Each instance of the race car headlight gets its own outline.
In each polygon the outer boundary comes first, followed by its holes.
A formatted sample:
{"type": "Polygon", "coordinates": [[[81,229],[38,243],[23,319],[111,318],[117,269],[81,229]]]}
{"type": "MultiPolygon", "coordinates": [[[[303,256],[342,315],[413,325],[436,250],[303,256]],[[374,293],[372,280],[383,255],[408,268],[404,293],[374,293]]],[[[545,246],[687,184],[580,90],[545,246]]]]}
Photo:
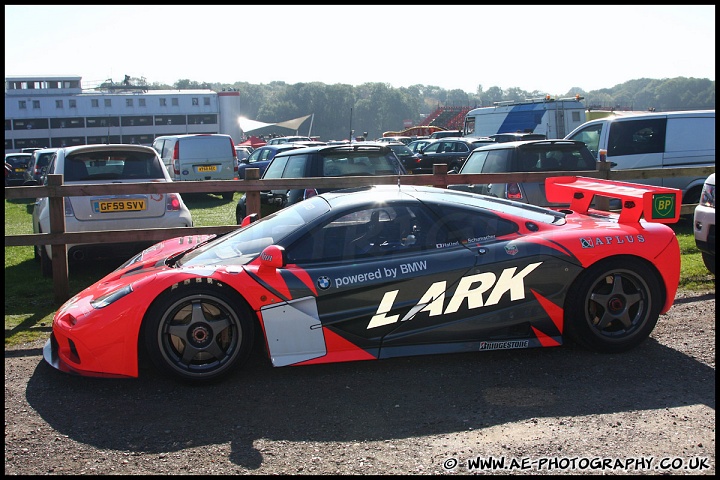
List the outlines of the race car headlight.
{"type": "Polygon", "coordinates": [[[100,309],[105,307],[111,304],[129,294],[133,291],[131,284],[126,286],[107,294],[102,296],[90,302],[91,306],[96,309],[100,309]]]}

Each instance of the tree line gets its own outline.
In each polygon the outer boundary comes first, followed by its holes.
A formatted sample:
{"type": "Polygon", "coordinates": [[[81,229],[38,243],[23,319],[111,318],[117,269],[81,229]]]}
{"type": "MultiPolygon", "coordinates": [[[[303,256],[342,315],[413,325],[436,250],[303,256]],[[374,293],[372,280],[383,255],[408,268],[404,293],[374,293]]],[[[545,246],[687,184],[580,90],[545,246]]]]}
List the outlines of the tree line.
{"type": "MultiPolygon", "coordinates": [[[[265,84],[251,84],[243,81],[230,84],[200,82],[182,79],[172,85],[152,84],[150,88],[187,89],[207,88],[217,91],[232,89],[240,91],[241,115],[249,119],[272,124],[314,113],[311,132],[309,119],[303,124],[297,134],[315,134],[323,140],[337,140],[349,138],[352,129],[357,137],[366,132],[369,139],[379,138],[384,131],[401,131],[407,121],[417,126],[438,107],[472,107],[491,106],[495,102],[545,97],[547,93],[539,91],[526,91],[516,87],[504,89],[494,85],[486,90],[480,84],[472,94],[459,89],[447,90],[436,86],[418,85],[396,88],[384,83],[366,83],[356,86],[345,84],[326,84],[319,82],[288,84],[282,81],[276,81],[265,84]]],[[[715,109],[715,81],[695,78],[676,77],[668,79],[636,79],[605,89],[586,91],[579,87],[574,87],[561,97],[583,96],[585,106],[591,108],[613,108],[618,110],[657,111],[715,109]]],[[[251,133],[288,135],[295,133],[279,127],[268,127],[251,133]]]]}

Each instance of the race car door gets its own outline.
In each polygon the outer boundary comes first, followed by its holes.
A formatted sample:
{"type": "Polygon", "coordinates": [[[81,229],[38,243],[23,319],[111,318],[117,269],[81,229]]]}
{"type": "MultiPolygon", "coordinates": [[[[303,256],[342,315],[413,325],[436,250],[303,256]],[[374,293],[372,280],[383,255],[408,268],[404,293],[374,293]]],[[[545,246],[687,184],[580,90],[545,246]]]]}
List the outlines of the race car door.
{"type": "Polygon", "coordinates": [[[379,207],[363,208],[330,220],[286,249],[288,268],[313,282],[317,293],[309,309],[318,320],[315,330],[322,330],[324,351],[317,351],[317,335],[313,336],[315,352],[297,363],[318,363],[379,358],[383,338],[404,323],[412,326],[404,330],[402,335],[408,337],[423,330],[432,329],[449,339],[458,339],[463,333],[442,326],[447,322],[442,314],[417,322],[413,320],[419,303],[432,297],[441,303],[445,290],[451,288],[475,266],[477,254],[460,242],[432,212],[416,201],[379,207]]]}

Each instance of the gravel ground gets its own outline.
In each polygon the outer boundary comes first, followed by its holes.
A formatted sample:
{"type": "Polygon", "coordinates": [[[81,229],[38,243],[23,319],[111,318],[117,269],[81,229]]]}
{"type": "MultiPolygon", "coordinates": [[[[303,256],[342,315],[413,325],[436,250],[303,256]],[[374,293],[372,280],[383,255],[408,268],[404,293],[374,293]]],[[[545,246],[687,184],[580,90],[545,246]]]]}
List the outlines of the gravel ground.
{"type": "Polygon", "coordinates": [[[140,379],[118,380],[83,378],[57,372],[42,361],[42,341],[5,351],[5,475],[112,474],[522,474],[715,474],[715,292],[681,292],[669,314],[663,315],[648,342],[625,354],[600,355],[574,347],[434,356],[301,367],[273,368],[261,354],[254,354],[248,365],[220,385],[189,387],[160,377],[153,370],[142,370],[140,379]],[[505,461],[505,469],[476,465],[476,459],[505,461]]]}

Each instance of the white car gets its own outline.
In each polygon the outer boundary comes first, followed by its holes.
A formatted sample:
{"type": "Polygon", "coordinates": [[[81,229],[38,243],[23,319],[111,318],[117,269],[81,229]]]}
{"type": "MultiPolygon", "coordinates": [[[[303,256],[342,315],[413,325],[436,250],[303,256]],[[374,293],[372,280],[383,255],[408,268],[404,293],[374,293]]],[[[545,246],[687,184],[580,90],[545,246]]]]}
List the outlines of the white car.
{"type": "MultiPolygon", "coordinates": [[[[144,194],[77,196],[65,197],[65,214],[66,232],[185,227],[193,226],[192,216],[179,193],[163,194],[144,194]]],[[[85,184],[104,184],[172,181],[157,152],[152,147],[130,144],[98,144],[60,148],[48,166],[46,174],[64,174],[64,184],[70,185],[85,184]]],[[[155,241],[93,244],[68,244],[68,262],[75,262],[98,257],[128,257],[155,243],[155,241]]],[[[43,197],[36,200],[32,216],[34,233],[50,233],[49,198],[43,197]]],[[[43,276],[52,276],[51,245],[35,246],[35,257],[40,260],[43,276]]],[[[47,176],[43,176],[43,183],[47,184],[47,176]]]]}
{"type": "Polygon", "coordinates": [[[696,244],[702,255],[703,260],[708,270],[714,275],[715,270],[715,175],[713,172],[705,181],[702,191],[699,203],[694,212],[694,235],[696,244]]]}

